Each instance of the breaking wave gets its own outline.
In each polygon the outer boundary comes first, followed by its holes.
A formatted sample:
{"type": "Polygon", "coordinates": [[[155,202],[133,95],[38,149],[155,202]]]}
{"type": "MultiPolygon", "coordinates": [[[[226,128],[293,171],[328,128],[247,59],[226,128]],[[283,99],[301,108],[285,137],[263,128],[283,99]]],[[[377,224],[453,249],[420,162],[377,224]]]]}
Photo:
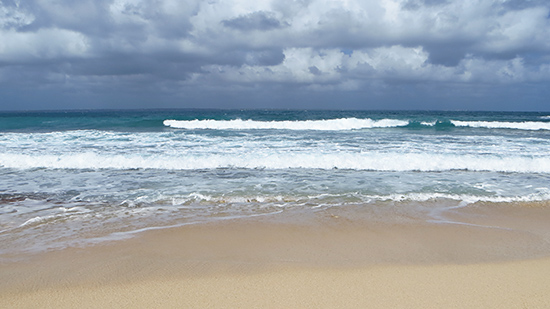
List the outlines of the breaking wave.
{"type": "Polygon", "coordinates": [[[226,130],[230,129],[237,130],[266,129],[301,130],[319,130],[330,131],[353,130],[372,128],[381,128],[407,126],[410,123],[408,121],[392,119],[383,119],[377,120],[369,119],[347,118],[341,118],[339,119],[317,120],[289,121],[262,121],[235,119],[233,120],[164,120],[163,124],[168,127],[184,129],[203,129],[226,130]]]}
{"type": "Polygon", "coordinates": [[[304,153],[281,152],[277,153],[200,154],[177,157],[166,155],[158,155],[146,157],[134,155],[102,155],[91,153],[48,155],[0,154],[0,166],[7,168],[25,169],[40,168],[65,169],[151,169],[184,170],[230,168],[257,169],[293,169],[297,168],[318,169],[339,169],[385,171],[441,171],[456,170],[481,171],[531,173],[550,173],[550,157],[514,156],[501,157],[496,155],[479,156],[474,155],[408,153],[304,153]]]}
{"type": "Polygon", "coordinates": [[[451,120],[451,122],[454,126],[459,127],[485,128],[494,129],[508,129],[531,130],[550,130],[550,122],[509,122],[487,121],[465,121],[451,120]]]}
{"type": "Polygon", "coordinates": [[[352,118],[341,118],[339,119],[313,120],[293,121],[262,121],[235,119],[233,120],[215,120],[211,119],[203,120],[178,120],[168,119],[163,121],[164,126],[181,129],[240,130],[270,129],[273,130],[305,130],[338,131],[355,130],[375,128],[396,128],[400,127],[417,128],[435,127],[440,129],[456,127],[486,128],[491,129],[545,130],[550,130],[550,122],[536,122],[531,121],[525,122],[476,121],[448,120],[424,121],[413,121],[394,119],[384,119],[376,120],[368,118],[364,119],[352,118]]]}

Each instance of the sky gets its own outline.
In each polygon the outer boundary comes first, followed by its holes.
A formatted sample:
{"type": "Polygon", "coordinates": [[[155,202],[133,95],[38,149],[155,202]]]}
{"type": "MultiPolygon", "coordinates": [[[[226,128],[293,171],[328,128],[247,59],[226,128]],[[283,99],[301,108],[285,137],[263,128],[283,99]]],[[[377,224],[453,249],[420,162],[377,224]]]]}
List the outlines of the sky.
{"type": "Polygon", "coordinates": [[[0,110],[190,108],[362,109],[492,110],[550,111],[550,0],[205,0],[0,0],[0,110]]]}

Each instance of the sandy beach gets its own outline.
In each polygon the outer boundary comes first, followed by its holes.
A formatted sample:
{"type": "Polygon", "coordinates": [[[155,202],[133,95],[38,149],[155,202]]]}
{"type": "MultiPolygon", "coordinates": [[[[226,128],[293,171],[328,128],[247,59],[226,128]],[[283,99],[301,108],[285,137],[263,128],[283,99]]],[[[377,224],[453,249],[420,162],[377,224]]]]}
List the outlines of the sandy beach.
{"type": "Polygon", "coordinates": [[[342,269],[334,268],[286,267],[250,272],[222,272],[176,278],[150,278],[128,282],[44,288],[23,292],[2,293],[0,304],[5,308],[197,308],[279,308],[283,307],[290,308],[548,308],[550,301],[548,294],[550,260],[541,260],[490,264],[411,266],[376,266],[342,269]]]}
{"type": "Polygon", "coordinates": [[[454,215],[471,218],[469,224],[383,223],[353,218],[358,216],[352,209],[317,214],[315,219],[297,222],[288,218],[235,220],[144,232],[130,239],[81,248],[71,248],[32,255],[6,258],[0,267],[0,308],[139,308],[164,307],[211,308],[305,307],[328,308],[545,308],[550,306],[550,262],[545,224],[548,210],[543,204],[527,209],[510,206],[499,209],[498,215],[482,205],[454,215]],[[480,222],[493,227],[480,227],[480,222]]]}
{"type": "Polygon", "coordinates": [[[164,0],[0,0],[0,309],[39,308],[278,308],[441,308],[550,309],[550,0],[388,0],[186,1],[164,0]]]}

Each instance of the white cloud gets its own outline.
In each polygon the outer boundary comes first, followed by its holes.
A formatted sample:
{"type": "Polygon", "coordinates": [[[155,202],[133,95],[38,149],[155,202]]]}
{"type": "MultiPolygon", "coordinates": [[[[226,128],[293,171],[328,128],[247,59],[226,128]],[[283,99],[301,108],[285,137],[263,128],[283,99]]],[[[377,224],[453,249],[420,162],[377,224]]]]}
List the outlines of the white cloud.
{"type": "Polygon", "coordinates": [[[0,29],[13,28],[18,28],[29,25],[35,20],[35,17],[20,7],[20,1],[13,1],[14,6],[9,7],[2,4],[2,1],[0,1],[0,29]]]}
{"type": "MultiPolygon", "coordinates": [[[[550,3],[542,1],[428,0],[272,0],[268,1],[238,0],[185,1],[171,0],[29,0],[24,2],[11,1],[9,5],[0,1],[0,66],[36,73],[37,64],[44,63],[42,75],[64,77],[50,79],[67,85],[67,77],[76,88],[78,83],[93,80],[94,87],[112,89],[118,83],[120,88],[143,87],[138,82],[147,81],[165,91],[178,92],[181,85],[199,89],[206,87],[228,88],[243,87],[289,87],[324,91],[361,89],[369,86],[383,88],[401,83],[427,85],[431,83],[473,85],[481,83],[495,85],[517,85],[550,80],[550,3]]],[[[23,76],[20,84],[29,84],[23,76]]]]}
{"type": "Polygon", "coordinates": [[[550,25],[549,12],[548,8],[536,7],[518,11],[511,11],[501,15],[495,21],[492,29],[487,34],[487,40],[479,41],[479,46],[482,51],[488,51],[496,53],[503,53],[511,51],[518,51],[530,49],[550,51],[550,25]]]}
{"type": "Polygon", "coordinates": [[[88,56],[88,43],[86,37],[80,33],[74,31],[52,28],[54,29],[41,29],[36,32],[17,32],[14,30],[0,30],[0,61],[12,62],[19,64],[26,62],[39,62],[43,60],[81,58],[88,56]]]}

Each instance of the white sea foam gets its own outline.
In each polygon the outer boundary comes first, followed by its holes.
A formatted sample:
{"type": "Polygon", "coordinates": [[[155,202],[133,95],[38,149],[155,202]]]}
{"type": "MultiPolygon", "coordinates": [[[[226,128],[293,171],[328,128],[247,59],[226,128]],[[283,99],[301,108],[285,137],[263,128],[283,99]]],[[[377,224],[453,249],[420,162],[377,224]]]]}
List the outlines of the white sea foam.
{"type": "Polygon", "coordinates": [[[25,222],[20,225],[20,227],[22,227],[32,225],[39,224],[46,221],[47,220],[53,216],[44,217],[36,216],[36,217],[26,220],[25,222]]]}
{"type": "MultiPolygon", "coordinates": [[[[239,119],[231,120],[164,120],[164,125],[172,128],[189,129],[235,130],[269,129],[292,130],[312,130],[335,131],[353,130],[375,128],[382,128],[401,127],[409,125],[409,121],[393,119],[385,119],[375,120],[371,119],[345,118],[340,119],[318,120],[292,121],[265,121],[243,120],[239,119]]],[[[550,122],[540,122],[534,121],[520,122],[480,121],[469,121],[451,120],[451,123],[457,127],[490,128],[532,130],[550,130],[550,122]]],[[[424,121],[420,125],[432,127],[436,125],[437,121],[428,122],[424,121]]],[[[550,118],[540,117],[543,119],[550,119],[550,118]]]]}
{"type": "Polygon", "coordinates": [[[497,129],[508,129],[531,130],[550,130],[550,122],[509,122],[487,121],[465,121],[451,120],[452,124],[458,127],[486,128],[497,129]]]}
{"type": "Polygon", "coordinates": [[[206,129],[225,130],[230,129],[239,130],[262,129],[306,130],[321,130],[328,131],[351,130],[374,128],[380,128],[406,126],[410,123],[407,121],[392,119],[383,119],[379,120],[350,118],[342,118],[340,119],[318,120],[292,121],[265,121],[243,120],[239,119],[231,120],[164,120],[164,125],[172,128],[191,129],[206,129]]]}
{"type": "Polygon", "coordinates": [[[102,155],[91,153],[52,155],[0,154],[0,165],[6,168],[28,169],[35,168],[76,169],[155,169],[180,170],[231,168],[258,169],[280,169],[297,168],[320,169],[340,169],[386,171],[437,171],[460,170],[532,173],[550,173],[550,157],[512,156],[482,155],[471,155],[412,153],[393,152],[389,153],[340,153],[336,152],[330,153],[304,152],[299,153],[289,152],[255,152],[241,153],[187,155],[179,156],[158,155],[145,157],[136,155],[102,155]]]}
{"type": "MultiPolygon", "coordinates": [[[[425,202],[439,200],[449,200],[462,202],[458,207],[463,207],[469,204],[480,202],[502,203],[529,202],[546,201],[550,200],[550,193],[533,193],[521,196],[507,196],[491,195],[491,196],[467,194],[459,194],[432,192],[419,193],[413,192],[413,193],[378,195],[363,195],[359,193],[354,193],[354,202],[347,201],[348,193],[336,194],[322,194],[314,196],[272,195],[228,196],[196,198],[192,199],[193,202],[197,203],[204,202],[214,204],[243,204],[249,207],[251,203],[271,204],[280,207],[294,207],[297,205],[309,204],[313,209],[319,207],[319,203],[326,205],[340,205],[343,203],[370,203],[383,201],[402,202],[425,202]]],[[[190,199],[181,198],[173,206],[185,205],[190,199]]],[[[240,210],[244,211],[244,208],[240,210]]]]}
{"type": "Polygon", "coordinates": [[[433,200],[449,200],[460,201],[462,202],[457,208],[478,202],[503,203],[526,202],[534,202],[550,200],[550,194],[530,194],[522,196],[489,196],[465,194],[454,194],[446,193],[428,192],[426,193],[414,193],[400,194],[378,195],[368,196],[371,200],[382,201],[388,201],[405,202],[409,201],[420,202],[425,202],[433,200]]]}

